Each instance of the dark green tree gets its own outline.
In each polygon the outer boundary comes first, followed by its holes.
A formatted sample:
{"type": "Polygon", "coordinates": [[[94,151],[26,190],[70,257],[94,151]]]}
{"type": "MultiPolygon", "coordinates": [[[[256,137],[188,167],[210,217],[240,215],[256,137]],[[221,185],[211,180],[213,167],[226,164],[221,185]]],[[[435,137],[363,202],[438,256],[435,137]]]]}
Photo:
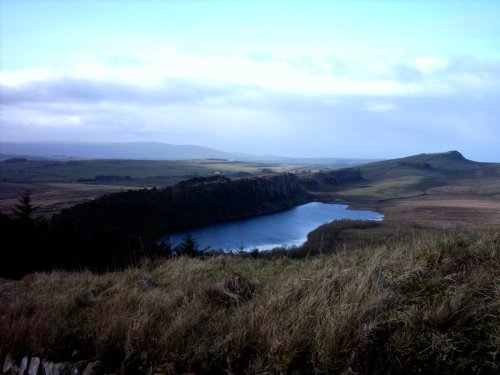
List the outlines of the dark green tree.
{"type": "Polygon", "coordinates": [[[181,244],[177,247],[176,252],[179,255],[185,255],[191,257],[195,257],[200,255],[199,245],[192,235],[188,234],[183,240],[181,244]]]}
{"type": "Polygon", "coordinates": [[[32,214],[33,216],[34,211],[39,208],[32,205],[32,193],[28,190],[27,190],[19,194],[18,201],[19,203],[15,205],[15,209],[13,209],[14,218],[20,221],[25,223],[33,221],[40,221],[32,218],[32,214]]]}
{"type": "Polygon", "coordinates": [[[156,244],[154,244],[153,248],[152,248],[150,256],[153,258],[170,258],[172,255],[172,246],[170,240],[162,240],[162,241],[156,244]]]}
{"type": "Polygon", "coordinates": [[[31,192],[25,191],[19,195],[18,204],[16,204],[11,217],[6,216],[2,217],[2,250],[0,253],[0,263],[3,265],[0,268],[0,275],[10,277],[19,277],[26,273],[44,269],[50,256],[51,247],[49,243],[48,228],[46,220],[42,217],[35,218],[33,215],[37,207],[33,207],[31,192]]]}

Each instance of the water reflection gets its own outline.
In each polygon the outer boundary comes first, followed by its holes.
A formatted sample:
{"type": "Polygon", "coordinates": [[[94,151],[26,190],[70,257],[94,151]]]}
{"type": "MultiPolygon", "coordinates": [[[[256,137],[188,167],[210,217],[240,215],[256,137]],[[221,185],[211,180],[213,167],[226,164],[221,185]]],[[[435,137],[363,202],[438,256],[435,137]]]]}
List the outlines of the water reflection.
{"type": "Polygon", "coordinates": [[[215,224],[188,231],[174,233],[166,236],[165,239],[170,239],[173,246],[179,244],[188,234],[192,235],[199,244],[201,249],[207,248],[229,250],[249,250],[256,248],[263,250],[281,246],[300,245],[306,241],[307,234],[322,224],[341,219],[364,220],[382,220],[384,216],[376,212],[363,210],[350,210],[347,205],[314,202],[299,206],[286,211],[224,223],[215,224]]]}

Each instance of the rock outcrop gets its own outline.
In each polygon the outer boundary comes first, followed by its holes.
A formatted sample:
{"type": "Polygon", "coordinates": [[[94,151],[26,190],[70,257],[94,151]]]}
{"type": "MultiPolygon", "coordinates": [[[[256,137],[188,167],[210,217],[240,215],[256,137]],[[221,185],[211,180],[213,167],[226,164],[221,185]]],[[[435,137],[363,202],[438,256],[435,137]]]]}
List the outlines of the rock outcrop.
{"type": "Polygon", "coordinates": [[[70,221],[81,230],[90,230],[111,227],[123,232],[142,235],[146,232],[160,235],[170,231],[183,230],[218,222],[233,220],[282,210],[307,201],[308,197],[294,174],[281,174],[268,176],[231,180],[221,176],[206,178],[196,178],[165,189],[153,189],[111,194],[91,202],[79,205],[65,211],[55,218],[55,222],[70,221]]]}
{"type": "Polygon", "coordinates": [[[363,181],[364,179],[359,169],[341,169],[337,170],[319,172],[315,173],[312,177],[303,178],[301,182],[302,186],[307,190],[314,191],[321,190],[322,187],[329,188],[363,181]]]}
{"type": "Polygon", "coordinates": [[[18,375],[60,375],[71,374],[94,375],[103,373],[101,366],[101,361],[97,360],[90,361],[68,362],[52,362],[44,359],[42,360],[38,357],[31,357],[25,356],[16,361],[10,353],[3,359],[0,352],[0,370],[2,370],[1,374],[18,375]]]}

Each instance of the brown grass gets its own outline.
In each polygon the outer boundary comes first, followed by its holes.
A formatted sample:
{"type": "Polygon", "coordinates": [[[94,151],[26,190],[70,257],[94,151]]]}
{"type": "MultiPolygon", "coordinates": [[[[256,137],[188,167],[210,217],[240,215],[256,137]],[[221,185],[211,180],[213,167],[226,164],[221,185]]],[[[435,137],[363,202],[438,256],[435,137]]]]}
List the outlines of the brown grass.
{"type": "Polygon", "coordinates": [[[499,325],[499,265],[500,236],[494,232],[466,233],[448,232],[439,234],[419,234],[409,239],[388,241],[385,245],[300,260],[281,258],[273,261],[226,256],[203,259],[180,258],[162,262],[145,262],[141,267],[120,272],[103,274],[54,272],[49,274],[32,274],[19,281],[0,282],[0,350],[4,353],[39,355],[54,360],[65,360],[77,349],[83,359],[100,358],[107,370],[125,373],[181,372],[234,374],[277,373],[492,373],[498,370],[497,355],[500,348],[499,325]]]}
{"type": "Polygon", "coordinates": [[[9,215],[18,203],[19,194],[25,191],[29,191],[32,193],[33,203],[38,208],[36,212],[41,215],[50,216],[76,204],[83,203],[107,194],[137,189],[137,187],[131,186],[121,186],[75,183],[24,183],[0,182],[0,212],[9,215]]]}
{"type": "Polygon", "coordinates": [[[459,195],[426,195],[421,197],[390,201],[379,204],[378,208],[386,217],[386,221],[393,224],[405,222],[429,227],[440,228],[452,228],[468,226],[487,228],[500,228],[500,200],[488,197],[459,195]]]}

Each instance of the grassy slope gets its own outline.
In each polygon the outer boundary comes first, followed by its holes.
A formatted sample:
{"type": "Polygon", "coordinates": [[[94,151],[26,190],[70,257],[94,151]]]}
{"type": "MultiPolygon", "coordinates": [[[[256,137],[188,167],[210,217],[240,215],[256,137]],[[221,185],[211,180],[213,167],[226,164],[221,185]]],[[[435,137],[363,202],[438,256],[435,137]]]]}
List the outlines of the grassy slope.
{"type": "Polygon", "coordinates": [[[320,200],[346,202],[352,206],[377,210],[385,215],[384,223],[390,226],[397,226],[401,224],[429,227],[449,227],[466,226],[500,228],[500,163],[479,163],[468,160],[454,150],[453,152],[433,154],[423,154],[400,159],[390,160],[358,166],[365,180],[355,183],[348,183],[338,186],[330,186],[324,183],[318,174],[305,175],[305,178],[318,180],[319,188],[315,193],[320,200]]]}
{"type": "MultiPolygon", "coordinates": [[[[362,182],[340,186],[326,186],[319,181],[321,190],[346,199],[359,202],[375,202],[386,199],[405,198],[425,194],[429,189],[442,186],[464,186],[473,179],[479,189],[483,181],[485,185],[500,182],[500,164],[474,162],[466,159],[456,151],[451,152],[434,154],[422,154],[399,159],[390,160],[367,164],[358,167],[364,178],[362,182]]],[[[314,174],[308,177],[314,178],[314,174]]]]}
{"type": "Polygon", "coordinates": [[[273,261],[224,256],[204,260],[185,258],[146,264],[136,269],[98,275],[87,272],[71,273],[32,274],[19,281],[0,282],[0,350],[4,353],[39,355],[58,360],[67,359],[76,348],[83,358],[99,357],[110,370],[138,373],[157,369],[171,374],[186,371],[201,373],[352,373],[493,373],[498,370],[499,334],[499,265],[500,236],[496,232],[465,233],[450,232],[438,235],[427,233],[389,241],[384,244],[299,261],[282,258],[273,261]]]}

